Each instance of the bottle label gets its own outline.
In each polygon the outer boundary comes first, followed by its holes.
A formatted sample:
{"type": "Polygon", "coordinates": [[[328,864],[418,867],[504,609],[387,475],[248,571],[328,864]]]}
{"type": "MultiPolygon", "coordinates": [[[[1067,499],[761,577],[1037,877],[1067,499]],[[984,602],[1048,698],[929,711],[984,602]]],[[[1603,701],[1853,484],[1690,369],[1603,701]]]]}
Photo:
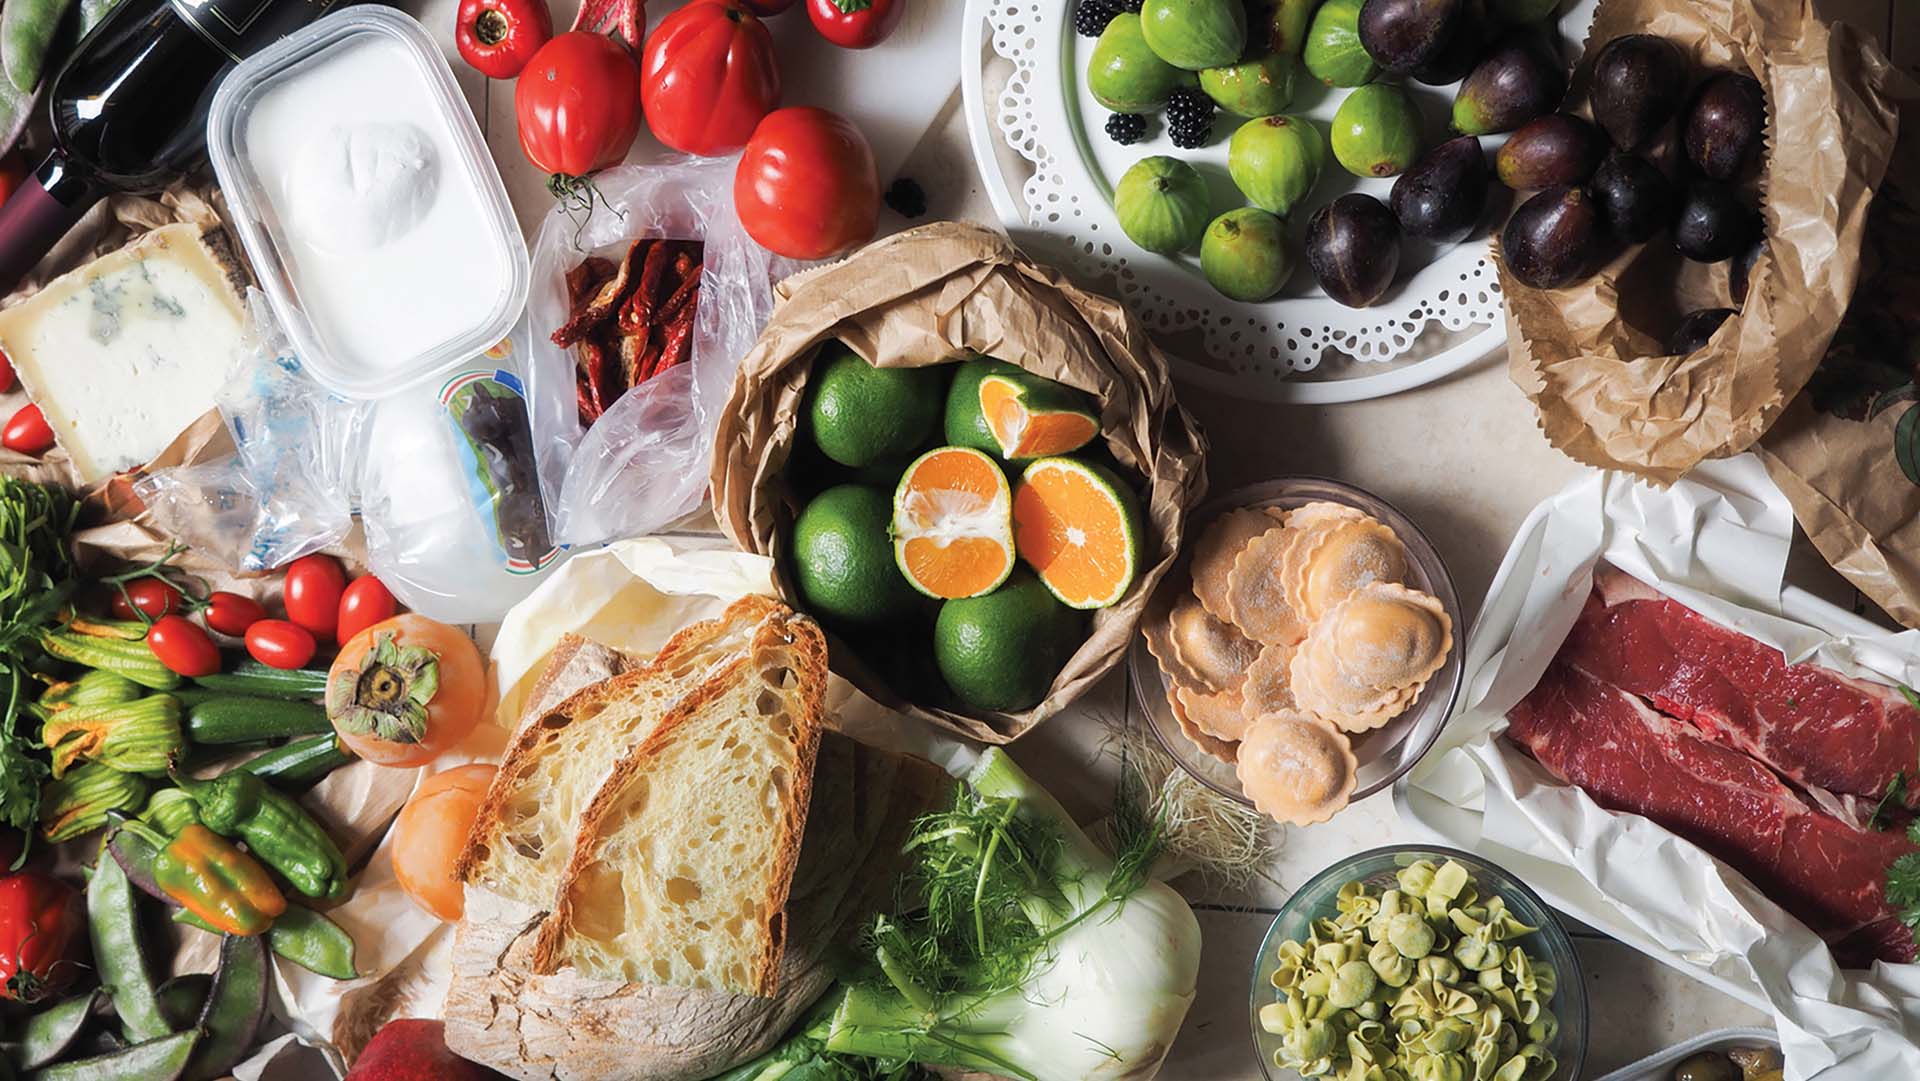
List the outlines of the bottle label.
{"type": "Polygon", "coordinates": [[[439,399],[454,428],[456,445],[471,502],[487,528],[499,563],[509,574],[534,574],[553,561],[560,551],[551,542],[538,483],[524,390],[517,374],[502,368],[461,371],[444,385],[439,399]]]}
{"type": "Polygon", "coordinates": [[[176,13],[236,62],[326,14],[340,0],[168,0],[176,13]]]}

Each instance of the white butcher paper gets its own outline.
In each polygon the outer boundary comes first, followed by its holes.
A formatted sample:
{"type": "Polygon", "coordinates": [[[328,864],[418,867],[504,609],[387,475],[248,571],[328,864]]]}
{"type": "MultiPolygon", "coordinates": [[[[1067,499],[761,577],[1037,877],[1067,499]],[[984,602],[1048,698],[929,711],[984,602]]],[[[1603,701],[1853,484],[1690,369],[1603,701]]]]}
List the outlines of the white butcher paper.
{"type": "Polygon", "coordinates": [[[1394,789],[1400,815],[1450,843],[1477,852],[1523,878],[1557,908],[1772,1016],[1786,1052],[1788,1081],[1857,1081],[1920,1077],[1920,965],[1875,964],[1870,970],[1840,970],[1822,940],[1738,875],[1699,849],[1640,816],[1606,811],[1576,787],[1563,784],[1504,739],[1505,713],[1533,688],[1590,594],[1594,564],[1602,558],[1715,621],[1781,649],[1792,661],[1813,661],[1861,678],[1920,686],[1920,632],[1889,632],[1782,583],[1794,523],[1787,502],[1750,454],[1705,464],[1670,488],[1658,489],[1616,473],[1591,473],[1539,505],[1520,526],[1466,644],[1461,702],[1433,750],[1394,789]]]}

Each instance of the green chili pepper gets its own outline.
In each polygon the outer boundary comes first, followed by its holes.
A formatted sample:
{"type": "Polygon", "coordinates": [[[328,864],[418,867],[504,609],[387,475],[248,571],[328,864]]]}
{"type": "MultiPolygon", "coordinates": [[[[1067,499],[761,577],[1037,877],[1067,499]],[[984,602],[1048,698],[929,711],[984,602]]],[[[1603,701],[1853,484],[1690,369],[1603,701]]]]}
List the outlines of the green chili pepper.
{"type": "Polygon", "coordinates": [[[53,775],[60,778],[76,761],[91,760],[131,773],[164,771],[186,745],[181,726],[182,713],[178,699],[159,693],[131,702],[106,702],[90,705],[76,705],[56,711],[41,728],[41,742],[51,750],[53,775]]]}
{"type": "Polygon", "coordinates": [[[121,771],[100,763],[86,763],[70,771],[62,778],[48,783],[41,792],[40,831],[48,841],[61,842],[102,827],[107,823],[109,813],[116,810],[130,810],[146,800],[152,785],[142,776],[121,771]]]}
{"type": "Polygon", "coordinates": [[[253,774],[235,770],[208,781],[175,778],[177,784],[197,803],[202,823],[217,834],[244,841],[254,855],[281,874],[306,896],[332,899],[344,893],[348,871],[344,856],[323,828],[292,799],[253,774]]]}
{"type": "Polygon", "coordinates": [[[148,973],[139,935],[139,915],[134,887],[117,861],[103,852],[95,865],[87,885],[87,912],[95,962],[102,985],[108,989],[124,1032],[130,1040],[150,1040],[172,1032],[160,1005],[155,986],[148,973]]]}
{"type": "Polygon", "coordinates": [[[168,788],[154,792],[147,802],[146,808],[141,817],[148,823],[168,838],[175,837],[189,825],[200,823],[198,805],[184,792],[177,788],[168,788]]]}

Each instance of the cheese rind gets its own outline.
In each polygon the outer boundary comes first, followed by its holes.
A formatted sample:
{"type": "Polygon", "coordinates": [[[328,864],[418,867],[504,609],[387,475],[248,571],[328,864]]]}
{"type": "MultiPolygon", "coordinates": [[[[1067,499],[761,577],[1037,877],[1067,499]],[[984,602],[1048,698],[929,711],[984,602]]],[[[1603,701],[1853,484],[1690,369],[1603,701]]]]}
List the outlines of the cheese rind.
{"type": "Polygon", "coordinates": [[[0,313],[0,344],[83,481],[91,484],[151,460],[183,430],[215,404],[215,396],[236,365],[249,354],[251,339],[242,289],[245,280],[223,239],[207,237],[196,224],[167,225],[60,277],[24,301],[0,313]]]}

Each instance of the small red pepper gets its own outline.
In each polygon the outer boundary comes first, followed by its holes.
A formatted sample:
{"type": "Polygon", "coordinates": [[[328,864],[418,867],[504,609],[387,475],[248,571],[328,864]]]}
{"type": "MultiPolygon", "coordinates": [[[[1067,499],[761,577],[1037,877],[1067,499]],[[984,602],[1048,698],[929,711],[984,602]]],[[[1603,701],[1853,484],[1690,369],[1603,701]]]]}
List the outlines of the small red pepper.
{"type": "Polygon", "coordinates": [[[507,80],[518,76],[538,49],[553,37],[552,16],[544,0],[462,0],[458,8],[455,39],[458,52],[470,66],[489,78],[507,80]]]}

